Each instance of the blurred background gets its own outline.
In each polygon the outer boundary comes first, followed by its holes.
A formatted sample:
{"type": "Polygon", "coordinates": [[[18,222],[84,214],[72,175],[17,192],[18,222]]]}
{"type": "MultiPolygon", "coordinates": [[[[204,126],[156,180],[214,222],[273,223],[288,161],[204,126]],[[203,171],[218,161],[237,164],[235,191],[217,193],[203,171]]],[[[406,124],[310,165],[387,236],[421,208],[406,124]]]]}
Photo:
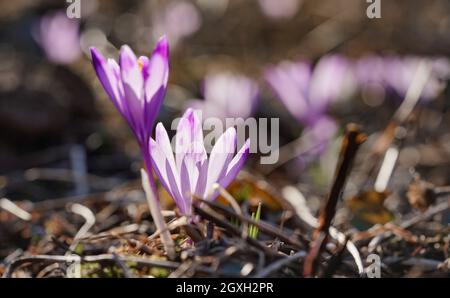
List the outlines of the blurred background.
{"type": "MultiPolygon", "coordinates": [[[[141,160],[139,149],[127,125],[114,108],[97,79],[90,61],[89,47],[95,46],[107,57],[117,58],[119,46],[127,44],[139,55],[149,55],[159,37],[165,33],[170,40],[171,62],[168,92],[158,119],[168,125],[189,106],[200,108],[208,115],[222,117],[280,117],[280,145],[290,150],[282,163],[266,167],[261,166],[257,157],[253,156],[247,165],[276,185],[294,184],[308,194],[322,195],[327,192],[339,150],[340,138],[347,123],[356,121],[370,137],[363,150],[369,151],[374,137],[383,131],[405,96],[420,62],[424,59],[432,66],[430,78],[421,95],[419,112],[402,140],[398,165],[393,175],[401,193],[411,178],[410,171],[413,167],[436,185],[450,184],[449,90],[445,85],[450,76],[450,2],[446,0],[381,0],[381,19],[369,19],[366,14],[367,2],[359,0],[197,0],[165,1],[151,0],[131,1],[81,0],[81,18],[69,20],[65,15],[68,4],[63,0],[0,1],[0,195],[17,200],[39,200],[106,191],[124,181],[138,177],[141,160]]],[[[349,184],[349,193],[355,192],[361,185],[349,184]]]]}

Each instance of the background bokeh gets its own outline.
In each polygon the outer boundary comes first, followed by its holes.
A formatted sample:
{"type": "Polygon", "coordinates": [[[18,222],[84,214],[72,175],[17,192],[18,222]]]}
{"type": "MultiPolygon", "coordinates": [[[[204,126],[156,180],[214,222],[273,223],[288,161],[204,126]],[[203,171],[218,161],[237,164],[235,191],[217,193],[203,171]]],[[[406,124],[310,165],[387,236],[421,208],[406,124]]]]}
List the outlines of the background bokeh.
{"type": "MultiPolygon", "coordinates": [[[[435,62],[443,74],[438,80],[448,79],[450,47],[450,2],[446,0],[382,0],[382,19],[369,19],[366,15],[367,2],[358,0],[254,0],[111,1],[101,0],[81,0],[82,18],[69,24],[55,21],[58,11],[65,13],[66,1],[0,1],[0,195],[15,199],[38,200],[105,190],[120,182],[138,176],[140,165],[139,151],[130,131],[110,102],[96,77],[90,61],[89,47],[95,46],[106,56],[116,58],[121,45],[128,44],[138,55],[149,55],[159,37],[166,33],[171,45],[171,64],[168,93],[158,119],[168,124],[196,99],[219,104],[225,88],[245,88],[236,83],[247,79],[258,86],[257,103],[244,104],[238,111],[245,111],[245,116],[280,117],[280,143],[286,144],[302,136],[309,124],[295,118],[266,79],[266,71],[284,61],[307,61],[313,66],[329,53],[343,58],[352,70],[353,89],[347,92],[340,83],[337,90],[340,96],[327,107],[327,116],[333,119],[335,132],[327,140],[327,146],[310,156],[302,155],[270,172],[258,166],[256,156],[247,164],[268,177],[275,183],[307,185],[307,192],[326,193],[337,155],[339,137],[348,122],[358,122],[370,136],[384,129],[403,97],[402,88],[391,82],[414,74],[414,68],[405,68],[407,57],[425,57],[435,62]],[[360,86],[363,76],[377,72],[377,63],[356,67],[366,57],[383,57],[383,76],[393,66],[391,79],[382,79],[389,86],[382,90],[376,86],[368,91],[360,86]],[[89,173],[87,187],[80,181],[74,183],[74,172],[89,173]],[[213,87],[211,74],[226,74],[224,79],[213,87]]],[[[429,180],[442,185],[450,183],[448,167],[450,162],[449,103],[449,90],[441,88],[432,98],[423,100],[416,133],[403,144],[398,175],[406,178],[397,180],[400,184],[409,179],[408,168],[419,167],[429,180]]],[[[313,141],[322,138],[331,128],[326,125],[313,131],[313,141]]],[[[326,88],[344,75],[338,72],[319,88],[326,88]]],[[[228,99],[228,103],[221,103],[220,110],[232,112],[233,99],[228,99]]]]}

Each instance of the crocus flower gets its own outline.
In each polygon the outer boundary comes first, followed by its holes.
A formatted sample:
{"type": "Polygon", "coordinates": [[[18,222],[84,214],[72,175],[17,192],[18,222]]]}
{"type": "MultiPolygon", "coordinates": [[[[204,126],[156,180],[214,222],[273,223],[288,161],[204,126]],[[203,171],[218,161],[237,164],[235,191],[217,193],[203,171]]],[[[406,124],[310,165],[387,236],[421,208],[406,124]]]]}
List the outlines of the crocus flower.
{"type": "Polygon", "coordinates": [[[253,112],[257,102],[258,96],[258,85],[252,80],[243,75],[226,72],[220,73],[211,73],[206,76],[203,87],[204,100],[192,100],[187,104],[192,108],[202,110],[204,118],[217,117],[222,119],[229,118],[249,118],[253,112]]]}
{"type": "Polygon", "coordinates": [[[341,98],[347,97],[354,92],[356,86],[354,81],[351,65],[348,60],[341,56],[337,55],[330,55],[320,59],[316,66],[312,68],[311,64],[305,61],[293,62],[284,61],[277,66],[268,68],[265,73],[266,79],[281,101],[292,115],[296,118],[298,122],[304,126],[303,136],[308,144],[307,152],[297,157],[297,161],[303,166],[306,160],[310,160],[324,152],[328,147],[335,135],[338,129],[336,122],[327,115],[328,109],[330,104],[341,98]]]}
{"type": "Polygon", "coordinates": [[[304,0],[280,0],[276,1],[270,0],[257,0],[263,13],[268,17],[274,19],[290,19],[295,15],[302,4],[304,0]]]}
{"type": "Polygon", "coordinates": [[[330,104],[345,95],[352,93],[355,86],[351,74],[351,67],[347,60],[340,56],[334,55],[322,58],[313,70],[310,63],[304,61],[296,62],[290,62],[286,61],[282,62],[277,66],[268,68],[265,74],[266,79],[287,109],[299,122],[307,126],[311,126],[325,114],[330,104]]]}
{"type": "Polygon", "coordinates": [[[234,179],[243,165],[249,153],[249,139],[236,154],[234,154],[237,144],[236,130],[232,127],[228,128],[217,140],[208,158],[203,141],[203,134],[201,122],[193,109],[187,109],[178,124],[175,139],[175,155],[173,152],[167,132],[160,122],[156,127],[155,140],[151,139],[149,143],[153,168],[161,183],[174,200],[181,213],[187,215],[191,214],[192,195],[205,199],[215,199],[218,194],[213,188],[213,184],[217,183],[223,187],[227,187],[234,179]]]}
{"type": "Polygon", "coordinates": [[[148,144],[156,118],[163,100],[167,87],[169,71],[169,49],[167,40],[164,36],[158,42],[150,58],[143,56],[137,58],[131,49],[126,45],[122,46],[120,52],[119,65],[114,59],[106,59],[95,48],[91,48],[92,59],[95,70],[100,81],[111,100],[115,106],[128,123],[136,137],[145,157],[147,156],[148,144]]]}
{"type": "Polygon", "coordinates": [[[162,11],[158,10],[158,12],[153,15],[152,21],[154,34],[158,36],[163,32],[168,36],[172,46],[174,46],[181,40],[195,33],[200,28],[202,21],[201,16],[197,8],[193,3],[186,1],[171,1],[162,11]]]}
{"type": "Polygon", "coordinates": [[[385,87],[385,62],[383,57],[374,55],[369,55],[360,58],[355,61],[354,66],[354,71],[357,81],[361,88],[368,88],[385,87]]]}
{"type": "Polygon", "coordinates": [[[161,234],[161,240],[165,247],[167,254],[172,259],[175,255],[174,244],[163,217],[156,187],[152,175],[152,169],[148,144],[151,136],[152,129],[164,97],[167,87],[169,71],[169,49],[167,40],[164,36],[159,41],[150,58],[144,56],[137,58],[131,49],[125,45],[121,47],[119,63],[112,59],[106,60],[95,48],[91,48],[92,59],[95,70],[100,81],[111,100],[128,123],[136,137],[141,149],[146,169],[141,171],[143,185],[154,222],[161,234]]]}
{"type": "Polygon", "coordinates": [[[77,20],[68,18],[65,12],[60,11],[43,16],[35,28],[35,38],[43,50],[50,61],[57,64],[69,64],[75,61],[81,54],[80,41],[79,24],[77,20]]]}

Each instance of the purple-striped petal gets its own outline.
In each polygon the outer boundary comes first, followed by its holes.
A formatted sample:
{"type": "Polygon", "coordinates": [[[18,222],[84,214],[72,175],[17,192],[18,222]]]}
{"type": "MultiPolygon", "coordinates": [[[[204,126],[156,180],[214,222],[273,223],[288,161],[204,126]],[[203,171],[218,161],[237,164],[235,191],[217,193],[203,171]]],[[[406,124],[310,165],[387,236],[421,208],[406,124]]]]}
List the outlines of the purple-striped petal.
{"type": "MultiPolygon", "coordinates": [[[[177,178],[172,171],[167,171],[168,177],[168,188],[171,190],[172,196],[177,206],[180,210],[181,213],[186,214],[187,210],[187,205],[186,201],[181,192],[181,188],[178,183],[177,181],[178,179],[177,178]]],[[[166,168],[170,167],[168,162],[166,159],[166,168]]]]}
{"type": "MultiPolygon", "coordinates": [[[[241,169],[248,156],[250,147],[250,140],[247,140],[243,147],[239,151],[236,155],[232,160],[227,168],[225,175],[221,178],[218,182],[221,187],[225,188],[234,180],[241,169]]],[[[219,195],[219,191],[214,191],[209,197],[209,199],[214,200],[219,195]]]]}
{"type": "Polygon", "coordinates": [[[118,86],[122,85],[121,84],[120,77],[117,76],[117,67],[113,63],[107,62],[100,52],[96,48],[92,47],[90,50],[92,58],[92,62],[96,73],[103,87],[110,98],[116,107],[120,111],[122,111],[121,107],[122,103],[122,98],[120,94],[118,86]]]}
{"type": "Polygon", "coordinates": [[[190,208],[192,199],[193,191],[190,184],[190,177],[192,174],[188,168],[186,164],[186,160],[184,160],[181,165],[180,170],[180,181],[181,185],[180,189],[181,195],[183,198],[185,207],[185,212],[190,212],[190,208]]]}
{"type": "Polygon", "coordinates": [[[132,96],[139,100],[143,99],[143,76],[141,72],[139,63],[134,53],[129,46],[125,45],[121,47],[120,58],[120,62],[121,76],[124,87],[125,95],[128,96],[132,96]]]}
{"type": "Polygon", "coordinates": [[[162,123],[158,123],[155,130],[155,139],[158,144],[163,152],[165,157],[169,162],[171,168],[176,169],[176,165],[170,140],[167,132],[162,123]]]}
{"type": "Polygon", "coordinates": [[[129,115],[129,122],[141,145],[147,141],[150,133],[144,122],[144,109],[143,86],[143,78],[137,58],[131,49],[125,44],[121,49],[119,62],[120,62],[121,77],[125,96],[129,115]]]}
{"type": "MultiPolygon", "coordinates": [[[[177,206],[184,215],[187,209],[185,199],[182,195],[182,191],[180,186],[179,175],[178,170],[174,164],[173,155],[171,151],[167,156],[167,146],[159,144],[152,139],[151,138],[149,142],[150,150],[151,154],[152,166],[155,172],[161,183],[174,200],[177,206]]],[[[165,139],[165,136],[161,136],[160,139],[165,139]]]]}
{"type": "Polygon", "coordinates": [[[161,183],[168,192],[172,195],[171,189],[167,186],[169,186],[169,182],[167,172],[168,170],[172,171],[173,170],[170,166],[166,169],[166,162],[167,160],[165,155],[159,144],[157,143],[152,139],[151,138],[149,142],[149,146],[151,153],[151,157],[152,167],[159,179],[161,183]]]}
{"type": "MultiPolygon", "coordinates": [[[[167,132],[161,123],[156,126],[155,136],[156,134],[155,140],[150,138],[149,143],[149,147],[150,149],[152,162],[156,173],[167,190],[171,193],[173,193],[169,187],[169,176],[179,177],[179,175],[175,162],[169,138],[167,132]]],[[[175,178],[175,184],[176,188],[179,188],[179,182],[177,178],[175,178]]]]}
{"type": "Polygon", "coordinates": [[[197,163],[197,170],[199,174],[198,177],[196,187],[194,193],[198,196],[203,197],[206,187],[207,179],[208,167],[208,163],[209,165],[208,159],[207,159],[200,163],[197,163]]]}
{"type": "Polygon", "coordinates": [[[232,159],[236,146],[236,131],[233,127],[229,127],[225,132],[217,141],[212,150],[210,155],[208,169],[206,188],[204,197],[208,197],[212,192],[212,185],[220,180],[226,173],[228,165],[232,159]]]}
{"type": "Polygon", "coordinates": [[[196,116],[196,110],[188,109],[183,116],[180,121],[177,128],[176,143],[176,165],[181,168],[183,161],[189,173],[189,183],[191,191],[195,191],[199,174],[199,170],[197,165],[207,159],[206,151],[203,142],[203,132],[200,119],[196,116]]]}
{"type": "Polygon", "coordinates": [[[248,139],[229,164],[227,169],[226,174],[219,182],[221,186],[225,188],[234,180],[241,169],[247,158],[249,154],[250,148],[250,139],[248,139]]]}
{"type": "Polygon", "coordinates": [[[200,120],[196,114],[196,111],[188,108],[180,120],[177,127],[176,142],[176,160],[178,168],[181,164],[181,162],[187,154],[187,158],[193,159],[194,163],[201,162],[207,158],[206,149],[205,151],[203,136],[202,124],[200,120]]]}
{"type": "Polygon", "coordinates": [[[147,102],[154,101],[152,100],[161,101],[162,100],[161,96],[155,98],[155,95],[161,88],[165,90],[167,88],[169,69],[169,47],[167,39],[164,35],[158,42],[148,62],[148,66],[144,69],[147,74],[143,76],[146,78],[145,83],[145,97],[147,102]]]}

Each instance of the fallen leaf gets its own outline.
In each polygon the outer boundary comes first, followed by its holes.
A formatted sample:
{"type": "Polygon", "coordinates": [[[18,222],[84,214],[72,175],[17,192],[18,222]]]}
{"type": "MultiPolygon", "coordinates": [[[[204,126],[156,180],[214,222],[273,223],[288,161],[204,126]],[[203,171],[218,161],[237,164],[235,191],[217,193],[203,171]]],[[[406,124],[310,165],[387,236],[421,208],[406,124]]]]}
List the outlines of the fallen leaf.
{"type": "Polygon", "coordinates": [[[346,201],[347,206],[351,211],[353,215],[352,224],[360,230],[364,230],[369,228],[373,225],[378,224],[386,224],[394,219],[394,215],[384,206],[384,201],[390,194],[389,192],[385,192],[367,191],[346,201]]]}

